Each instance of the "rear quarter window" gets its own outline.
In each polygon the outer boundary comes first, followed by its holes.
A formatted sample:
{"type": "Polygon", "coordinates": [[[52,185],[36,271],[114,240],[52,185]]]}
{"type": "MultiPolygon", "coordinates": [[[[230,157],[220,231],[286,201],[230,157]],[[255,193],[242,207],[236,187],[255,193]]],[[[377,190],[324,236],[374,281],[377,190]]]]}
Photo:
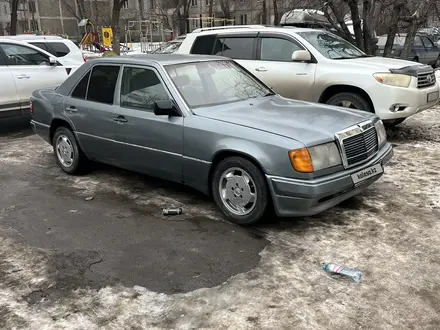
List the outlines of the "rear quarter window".
{"type": "Polygon", "coordinates": [[[62,57],[68,55],[70,52],[70,50],[64,43],[60,42],[52,42],[54,43],[50,43],[51,48],[53,49],[54,55],[58,57],[62,57]]]}
{"type": "Polygon", "coordinates": [[[214,43],[216,39],[216,35],[204,35],[206,36],[201,36],[197,37],[192,47],[190,52],[191,54],[208,55],[212,55],[212,54],[214,43]]]}

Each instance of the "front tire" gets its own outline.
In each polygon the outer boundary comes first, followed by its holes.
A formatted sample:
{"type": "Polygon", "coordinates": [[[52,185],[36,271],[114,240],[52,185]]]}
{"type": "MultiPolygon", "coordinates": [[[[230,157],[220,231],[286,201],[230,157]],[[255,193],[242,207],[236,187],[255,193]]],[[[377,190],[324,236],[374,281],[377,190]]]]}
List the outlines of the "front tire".
{"type": "Polygon", "coordinates": [[[388,120],[384,120],[383,122],[386,128],[393,128],[399,125],[404,122],[406,118],[400,118],[398,119],[388,120]]]}
{"type": "Polygon", "coordinates": [[[63,171],[69,174],[77,174],[81,172],[85,166],[87,160],[85,156],[82,152],[79,146],[73,133],[69,128],[65,127],[60,127],[55,130],[52,142],[54,154],[56,159],[57,163],[63,171]]]}
{"type": "Polygon", "coordinates": [[[250,161],[241,157],[230,157],[221,161],[215,168],[212,178],[212,192],[214,200],[225,216],[231,221],[240,225],[253,225],[259,222],[268,209],[270,198],[269,191],[264,176],[259,168],[250,161]]]}
{"type": "Polygon", "coordinates": [[[374,110],[366,99],[360,95],[356,93],[348,92],[344,92],[335,95],[328,100],[326,104],[359,110],[363,110],[369,112],[374,112],[374,110]]]}

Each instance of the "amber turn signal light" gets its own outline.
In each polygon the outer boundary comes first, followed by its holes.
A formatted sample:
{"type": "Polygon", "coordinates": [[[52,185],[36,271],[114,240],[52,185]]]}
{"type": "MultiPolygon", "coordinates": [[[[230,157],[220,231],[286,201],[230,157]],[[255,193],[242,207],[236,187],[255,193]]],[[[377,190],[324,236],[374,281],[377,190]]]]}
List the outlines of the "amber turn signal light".
{"type": "Polygon", "coordinates": [[[314,170],[312,160],[307,148],[303,148],[303,149],[292,150],[287,154],[289,154],[289,158],[293,167],[297,172],[306,173],[310,173],[314,172],[314,170]]]}

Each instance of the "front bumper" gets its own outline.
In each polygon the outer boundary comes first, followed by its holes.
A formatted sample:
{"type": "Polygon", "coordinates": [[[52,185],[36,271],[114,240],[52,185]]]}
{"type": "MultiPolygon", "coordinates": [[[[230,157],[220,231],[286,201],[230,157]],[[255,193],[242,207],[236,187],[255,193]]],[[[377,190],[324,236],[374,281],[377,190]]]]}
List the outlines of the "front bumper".
{"type": "Polygon", "coordinates": [[[303,180],[279,177],[266,175],[273,201],[276,214],[281,217],[308,216],[320,213],[338,204],[343,201],[360,193],[381,177],[383,173],[379,174],[364,181],[358,185],[354,185],[351,175],[364,169],[379,163],[384,167],[389,161],[393,155],[393,148],[388,142],[378,153],[373,159],[357,167],[346,170],[327,176],[313,180],[303,180]]]}
{"type": "Polygon", "coordinates": [[[409,88],[404,88],[382,85],[378,85],[373,91],[371,97],[373,101],[376,114],[383,120],[389,120],[402,118],[406,118],[420,112],[435,106],[439,102],[439,98],[429,103],[427,101],[427,94],[439,91],[439,87],[438,83],[426,88],[416,88],[416,79],[412,79],[414,80],[409,88]],[[406,108],[401,111],[393,112],[389,109],[393,105],[400,105],[406,108]]]}

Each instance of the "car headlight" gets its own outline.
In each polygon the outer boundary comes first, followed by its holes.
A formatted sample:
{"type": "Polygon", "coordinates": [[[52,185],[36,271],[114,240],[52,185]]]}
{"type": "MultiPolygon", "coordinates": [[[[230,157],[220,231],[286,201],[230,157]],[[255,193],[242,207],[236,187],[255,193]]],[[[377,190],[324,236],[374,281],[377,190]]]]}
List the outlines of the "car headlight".
{"type": "Polygon", "coordinates": [[[306,173],[310,173],[324,169],[342,164],[341,157],[338,148],[334,142],[323,144],[312,147],[294,150],[289,151],[289,158],[294,169],[298,172],[306,173]]]}
{"type": "Polygon", "coordinates": [[[373,74],[374,78],[380,83],[387,85],[399,87],[409,87],[411,80],[411,76],[402,74],[384,73],[375,73],[376,74],[373,74]]]}
{"type": "Polygon", "coordinates": [[[382,120],[378,120],[374,125],[375,125],[376,133],[377,131],[378,143],[379,147],[383,145],[386,141],[387,140],[386,131],[383,123],[382,120]]]}

